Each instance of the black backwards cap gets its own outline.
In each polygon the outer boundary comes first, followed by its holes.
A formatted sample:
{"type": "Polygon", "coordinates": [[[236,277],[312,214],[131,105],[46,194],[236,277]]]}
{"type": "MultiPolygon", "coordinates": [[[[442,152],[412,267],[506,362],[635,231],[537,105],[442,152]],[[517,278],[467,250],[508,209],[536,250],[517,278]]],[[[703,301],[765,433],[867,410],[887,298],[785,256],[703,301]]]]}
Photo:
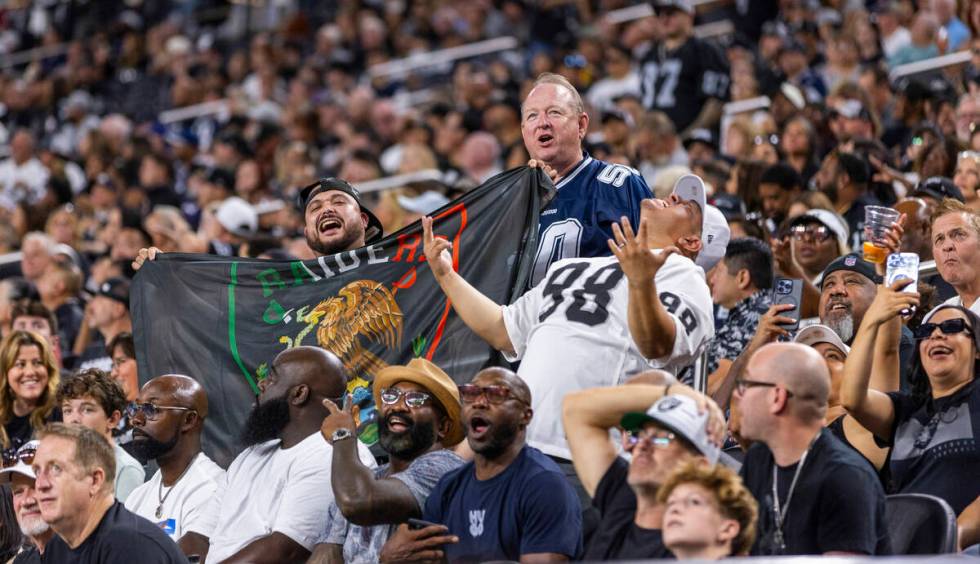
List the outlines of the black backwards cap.
{"type": "Polygon", "coordinates": [[[299,195],[304,211],[315,196],[323,192],[332,191],[339,191],[350,195],[357,203],[361,212],[366,214],[368,218],[368,224],[365,230],[365,244],[371,244],[383,238],[383,227],[380,221],[364,204],[360,194],[348,181],[333,177],[321,179],[314,183],[303,188],[299,195]]]}

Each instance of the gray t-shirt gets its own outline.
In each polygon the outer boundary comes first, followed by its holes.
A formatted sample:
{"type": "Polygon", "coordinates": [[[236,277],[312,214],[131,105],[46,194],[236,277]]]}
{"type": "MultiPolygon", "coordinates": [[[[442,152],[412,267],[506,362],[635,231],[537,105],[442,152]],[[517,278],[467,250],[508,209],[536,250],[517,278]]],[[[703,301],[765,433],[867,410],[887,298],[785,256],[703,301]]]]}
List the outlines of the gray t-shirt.
{"type": "Polygon", "coordinates": [[[134,458],[118,445],[113,445],[116,459],[116,470],[114,486],[115,497],[122,503],[124,503],[132,491],[144,483],[145,477],[145,472],[143,466],[134,458]]]}
{"type": "MultiPolygon", "coordinates": [[[[370,563],[378,563],[381,550],[396,525],[382,525],[366,527],[351,524],[344,518],[335,502],[331,502],[329,511],[330,515],[330,525],[323,543],[344,545],[344,561],[349,564],[370,563]]],[[[429,494],[442,477],[448,472],[464,464],[464,460],[450,450],[442,449],[422,455],[414,460],[404,471],[388,476],[389,464],[374,469],[376,478],[393,478],[402,481],[410,490],[415,497],[419,507],[420,515],[429,494]]]]}

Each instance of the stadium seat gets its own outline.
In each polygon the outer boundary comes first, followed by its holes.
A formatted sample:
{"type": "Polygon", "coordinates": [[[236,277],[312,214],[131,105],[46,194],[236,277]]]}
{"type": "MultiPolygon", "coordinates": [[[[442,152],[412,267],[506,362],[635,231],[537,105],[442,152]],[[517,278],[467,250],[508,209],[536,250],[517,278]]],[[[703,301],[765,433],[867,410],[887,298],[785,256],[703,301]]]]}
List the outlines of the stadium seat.
{"type": "Polygon", "coordinates": [[[886,517],[891,537],[892,548],[894,555],[937,554],[958,552],[956,516],[947,502],[938,497],[922,494],[895,494],[886,497],[886,517]]]}

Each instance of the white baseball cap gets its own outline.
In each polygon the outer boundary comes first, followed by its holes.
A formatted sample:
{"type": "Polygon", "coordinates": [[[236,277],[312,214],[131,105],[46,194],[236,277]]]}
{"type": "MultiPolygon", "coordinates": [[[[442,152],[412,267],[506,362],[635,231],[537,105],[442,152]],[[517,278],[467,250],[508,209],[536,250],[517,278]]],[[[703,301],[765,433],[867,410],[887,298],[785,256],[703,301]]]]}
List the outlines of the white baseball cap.
{"type": "Polygon", "coordinates": [[[437,210],[451,201],[444,195],[436,191],[430,190],[419,195],[412,197],[404,195],[397,196],[397,201],[402,208],[410,212],[421,214],[429,214],[437,210]]]}
{"type": "Polygon", "coordinates": [[[850,232],[849,228],[845,220],[837,213],[827,210],[818,208],[814,208],[793,219],[790,225],[791,227],[809,221],[815,220],[825,226],[833,232],[841,248],[845,253],[849,246],[848,241],[850,232]]]}
{"type": "Polygon", "coordinates": [[[708,436],[707,425],[709,417],[708,411],[700,412],[695,401],[691,397],[676,395],[668,395],[660,399],[644,413],[627,413],[622,417],[621,426],[628,431],[634,431],[640,429],[646,422],[653,422],[682,437],[691,444],[712,464],[718,461],[721,449],[711,441],[708,436]]]}
{"type": "Polygon", "coordinates": [[[724,257],[731,236],[729,226],[722,212],[713,206],[706,204],[706,192],[703,180],[698,176],[691,174],[686,174],[676,181],[673,192],[683,200],[697,203],[702,212],[702,225],[701,232],[702,248],[694,262],[700,266],[707,272],[724,257]]]}
{"type": "Polygon", "coordinates": [[[17,462],[13,465],[0,470],[0,484],[6,484],[11,482],[13,478],[13,473],[17,473],[34,480],[36,476],[31,465],[24,460],[29,455],[31,460],[33,460],[33,454],[37,449],[39,442],[38,440],[32,440],[18,448],[15,455],[17,462]]]}
{"type": "Polygon", "coordinates": [[[229,197],[220,204],[215,214],[216,220],[228,231],[233,234],[247,237],[255,234],[258,228],[258,214],[253,206],[244,200],[238,197],[229,197]]]}
{"type": "Polygon", "coordinates": [[[795,342],[812,347],[814,345],[820,343],[827,343],[841,350],[845,355],[849,355],[850,347],[843,342],[839,335],[828,326],[819,324],[815,324],[806,327],[798,332],[794,339],[795,342]]]}

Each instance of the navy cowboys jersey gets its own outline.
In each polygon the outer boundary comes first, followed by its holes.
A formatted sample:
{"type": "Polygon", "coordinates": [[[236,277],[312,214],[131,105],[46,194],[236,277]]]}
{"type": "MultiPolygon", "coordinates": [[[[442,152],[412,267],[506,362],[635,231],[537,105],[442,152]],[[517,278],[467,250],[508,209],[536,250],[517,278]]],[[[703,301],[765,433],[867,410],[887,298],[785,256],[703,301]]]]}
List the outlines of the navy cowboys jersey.
{"type": "Polygon", "coordinates": [[[613,238],[611,223],[620,221],[621,216],[627,216],[635,230],[639,225],[641,200],[653,197],[650,189],[638,171],[627,166],[610,164],[585,155],[582,161],[569,173],[556,184],[557,195],[540,214],[539,227],[539,241],[531,283],[532,287],[542,280],[549,266],[558,260],[579,257],[598,257],[611,255],[607,240],[613,238]]]}
{"type": "Polygon", "coordinates": [[[707,42],[695,37],[691,37],[676,50],[668,52],[662,43],[654,46],[644,59],[641,68],[641,81],[642,103],[646,109],[662,111],[671,118],[677,131],[681,132],[694,122],[708,98],[726,101],[729,96],[729,65],[721,50],[707,42]]]}

